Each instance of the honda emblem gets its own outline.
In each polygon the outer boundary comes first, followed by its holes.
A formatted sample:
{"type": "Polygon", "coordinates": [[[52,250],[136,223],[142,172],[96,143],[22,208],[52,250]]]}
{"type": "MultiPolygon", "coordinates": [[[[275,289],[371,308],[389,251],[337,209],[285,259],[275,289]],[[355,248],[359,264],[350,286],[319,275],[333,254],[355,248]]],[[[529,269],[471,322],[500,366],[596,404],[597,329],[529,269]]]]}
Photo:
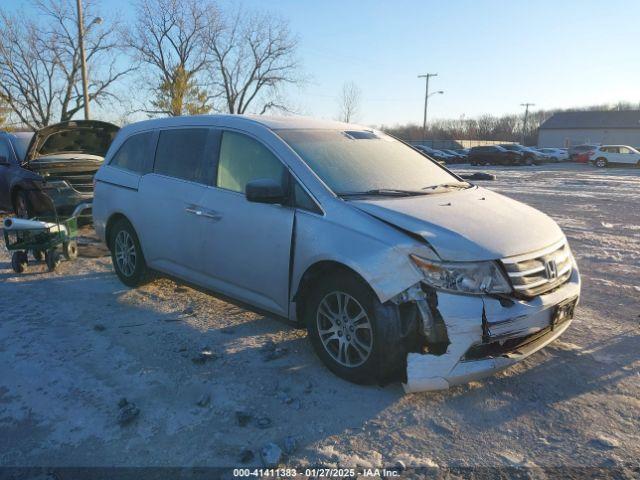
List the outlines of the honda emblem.
{"type": "Polygon", "coordinates": [[[547,278],[551,280],[557,278],[558,275],[557,264],[555,260],[550,260],[545,263],[545,269],[547,278]]]}

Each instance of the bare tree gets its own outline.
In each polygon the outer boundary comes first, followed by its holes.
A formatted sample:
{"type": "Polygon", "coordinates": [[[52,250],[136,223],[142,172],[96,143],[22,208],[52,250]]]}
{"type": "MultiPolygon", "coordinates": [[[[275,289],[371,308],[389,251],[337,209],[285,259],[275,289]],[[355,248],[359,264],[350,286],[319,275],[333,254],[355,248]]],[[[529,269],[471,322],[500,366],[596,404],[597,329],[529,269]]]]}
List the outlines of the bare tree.
{"type": "MultiPolygon", "coordinates": [[[[81,67],[78,44],[77,27],[77,12],[74,0],[39,0],[33,3],[46,20],[40,23],[23,13],[12,15],[0,9],[0,93],[21,122],[33,129],[40,128],[53,122],[57,118],[61,121],[69,120],[84,107],[81,83],[81,67]]],[[[117,63],[117,53],[124,47],[118,41],[117,29],[119,25],[117,21],[97,23],[98,14],[89,0],[84,0],[86,57],[89,71],[89,100],[101,105],[103,101],[116,98],[109,88],[132,69],[129,65],[124,67],[117,63]]]]}
{"type": "Polygon", "coordinates": [[[361,89],[353,82],[345,82],[342,87],[341,93],[339,98],[340,116],[341,121],[348,123],[354,120],[360,109],[361,97],[361,89]]]}
{"type": "Polygon", "coordinates": [[[4,100],[24,124],[33,129],[48,125],[52,121],[59,88],[56,78],[59,74],[60,68],[56,53],[48,46],[49,40],[43,38],[36,24],[16,15],[11,15],[4,11],[0,10],[0,73],[0,91],[4,100]]]}
{"type": "MultiPolygon", "coordinates": [[[[101,107],[106,100],[117,100],[116,95],[109,88],[134,69],[131,65],[123,66],[118,63],[118,55],[124,51],[125,45],[120,39],[119,31],[121,27],[118,19],[112,19],[107,22],[99,15],[91,0],[83,0],[84,40],[87,66],[89,73],[88,93],[89,101],[93,101],[101,107]]],[[[49,20],[45,31],[51,36],[51,43],[55,50],[57,59],[64,76],[62,84],[60,121],[69,120],[78,112],[84,108],[84,100],[81,85],[81,63],[79,41],[77,31],[77,9],[74,0],[37,0],[36,4],[49,20]]]]}
{"type": "Polygon", "coordinates": [[[154,82],[152,108],[144,110],[151,114],[181,115],[187,113],[204,113],[210,110],[210,96],[206,94],[201,76],[208,62],[205,38],[205,33],[215,32],[218,15],[217,6],[208,0],[141,0],[138,4],[136,24],[127,34],[128,45],[136,52],[146,71],[151,74],[154,82]]]}
{"type": "Polygon", "coordinates": [[[8,129],[9,117],[11,110],[6,101],[0,94],[0,130],[4,130],[8,129]]]}
{"type": "Polygon", "coordinates": [[[299,84],[304,80],[298,75],[299,65],[295,55],[298,41],[290,32],[288,22],[280,18],[264,13],[246,14],[240,10],[233,16],[222,21],[210,21],[207,39],[207,46],[211,54],[210,72],[213,79],[213,89],[224,101],[224,109],[229,113],[243,114],[251,107],[254,112],[264,113],[270,109],[288,109],[279,99],[280,88],[287,84],[299,84]]]}

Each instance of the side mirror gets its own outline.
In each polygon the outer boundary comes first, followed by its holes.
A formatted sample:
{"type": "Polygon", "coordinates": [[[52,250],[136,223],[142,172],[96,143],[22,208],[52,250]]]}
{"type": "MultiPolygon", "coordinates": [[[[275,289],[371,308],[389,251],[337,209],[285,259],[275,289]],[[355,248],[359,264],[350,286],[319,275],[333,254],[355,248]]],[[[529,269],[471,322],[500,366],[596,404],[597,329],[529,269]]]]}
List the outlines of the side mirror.
{"type": "Polygon", "coordinates": [[[272,179],[266,178],[262,178],[253,180],[247,183],[245,189],[246,199],[251,202],[273,204],[278,204],[285,203],[286,199],[286,194],[282,184],[272,179]]]}

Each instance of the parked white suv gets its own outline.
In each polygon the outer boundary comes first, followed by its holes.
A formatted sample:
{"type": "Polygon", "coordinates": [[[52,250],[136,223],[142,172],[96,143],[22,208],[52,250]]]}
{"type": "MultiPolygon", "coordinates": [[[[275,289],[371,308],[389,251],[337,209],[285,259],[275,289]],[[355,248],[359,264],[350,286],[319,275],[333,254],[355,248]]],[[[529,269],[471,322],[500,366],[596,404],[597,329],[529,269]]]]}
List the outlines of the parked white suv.
{"type": "Polygon", "coordinates": [[[589,162],[594,165],[600,168],[604,168],[610,164],[628,164],[640,166],[640,152],[633,147],[621,145],[603,145],[594,149],[594,153],[590,157],[589,162]]]}
{"type": "Polygon", "coordinates": [[[124,284],[134,287],[145,281],[147,269],[156,270],[305,326],[317,355],[336,374],[353,382],[368,383],[403,379],[407,391],[439,389],[478,378],[516,363],[560,336],[570,325],[580,292],[579,272],[563,232],[551,218],[528,206],[488,190],[470,184],[402,142],[367,127],[306,119],[231,115],[161,118],[123,127],[108,152],[104,166],[97,172],[93,212],[96,231],[110,248],[115,271],[124,284]]]}

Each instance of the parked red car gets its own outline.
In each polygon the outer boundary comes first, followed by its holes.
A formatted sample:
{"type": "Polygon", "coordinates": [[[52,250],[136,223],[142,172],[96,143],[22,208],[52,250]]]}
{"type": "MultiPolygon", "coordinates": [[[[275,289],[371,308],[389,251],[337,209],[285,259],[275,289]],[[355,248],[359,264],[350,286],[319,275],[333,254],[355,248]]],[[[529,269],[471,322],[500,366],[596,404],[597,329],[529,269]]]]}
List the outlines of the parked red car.
{"type": "Polygon", "coordinates": [[[588,163],[591,157],[595,152],[597,146],[593,145],[578,145],[569,149],[570,161],[581,163],[588,163]]]}

